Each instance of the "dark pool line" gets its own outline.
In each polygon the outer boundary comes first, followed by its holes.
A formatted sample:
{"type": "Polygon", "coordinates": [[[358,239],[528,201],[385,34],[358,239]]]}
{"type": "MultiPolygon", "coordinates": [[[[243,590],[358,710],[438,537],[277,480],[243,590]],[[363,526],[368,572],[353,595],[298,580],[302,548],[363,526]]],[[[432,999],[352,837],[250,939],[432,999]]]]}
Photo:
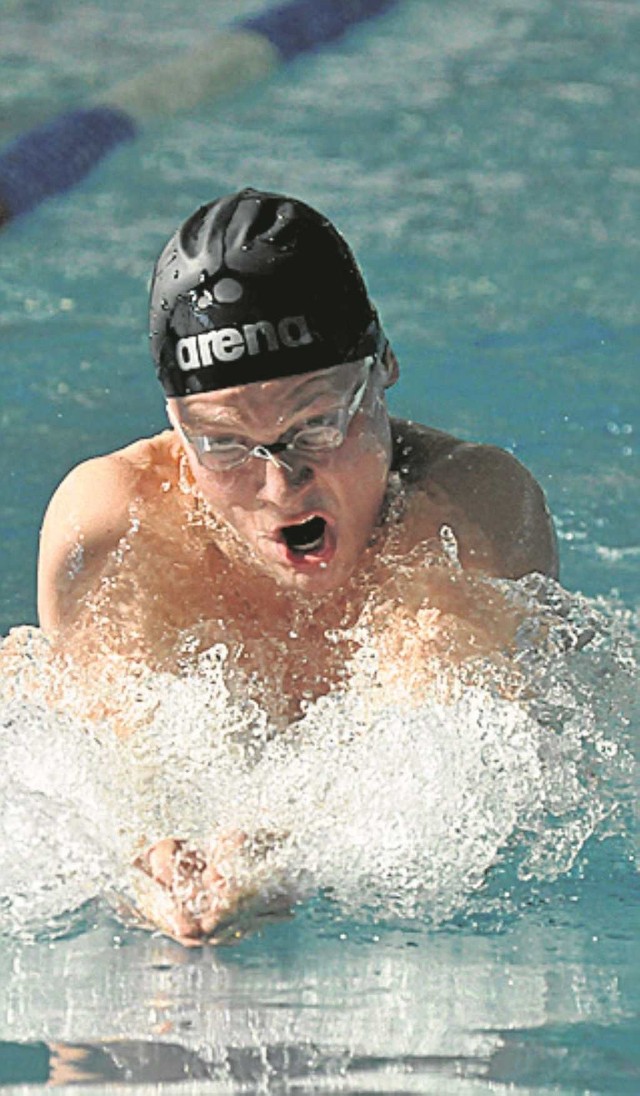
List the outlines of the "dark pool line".
{"type": "MultiPolygon", "coordinates": [[[[125,112],[108,107],[94,107],[64,112],[51,121],[33,129],[8,145],[0,156],[0,209],[4,212],[4,223],[35,208],[48,198],[66,191],[77,185],[102,158],[123,142],[133,139],[137,133],[137,125],[125,112]]],[[[0,226],[3,220],[0,214],[0,226]]]]}
{"type": "Polygon", "coordinates": [[[294,0],[234,24],[243,29],[257,32],[267,38],[277,50],[282,60],[286,62],[303,53],[316,51],[325,44],[338,39],[353,25],[390,9],[397,0],[315,0],[294,0]]]}
{"type": "MultiPolygon", "coordinates": [[[[121,144],[135,138],[141,125],[134,106],[130,111],[109,106],[109,93],[105,93],[105,104],[67,111],[16,138],[0,152],[0,227],[13,219],[34,209],[47,199],[74,188],[110,152],[121,144]]],[[[276,62],[284,63],[306,52],[314,51],[339,38],[351,27],[391,8],[398,0],[290,0],[259,15],[234,22],[229,29],[224,56],[212,50],[210,64],[214,71],[219,63],[222,72],[228,61],[228,50],[233,48],[233,34],[246,38],[248,32],[258,44],[262,41],[276,62]]],[[[264,54],[253,68],[242,51],[237,62],[242,66],[242,77],[232,90],[236,90],[239,84],[250,85],[265,76],[264,54]]],[[[150,80],[155,81],[157,71],[153,68],[150,80]]],[[[183,62],[189,67],[189,54],[183,62]]]]}

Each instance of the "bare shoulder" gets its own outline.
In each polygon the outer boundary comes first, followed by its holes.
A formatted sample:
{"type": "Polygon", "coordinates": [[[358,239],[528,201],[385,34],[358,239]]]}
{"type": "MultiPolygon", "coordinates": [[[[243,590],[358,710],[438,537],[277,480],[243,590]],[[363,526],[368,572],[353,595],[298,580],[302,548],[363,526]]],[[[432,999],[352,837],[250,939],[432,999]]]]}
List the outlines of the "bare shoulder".
{"type": "Polygon", "coordinates": [[[411,491],[413,512],[434,536],[435,524],[450,526],[456,536],[463,566],[504,577],[517,577],[536,571],[556,577],[558,571],[556,539],[552,521],[542,489],[530,472],[511,454],[496,446],[465,442],[455,436],[414,423],[394,422],[395,466],[411,491]]]}
{"type": "Polygon", "coordinates": [[[129,523],[132,504],[145,498],[163,476],[175,474],[175,463],[170,460],[172,434],[168,431],[155,437],[142,439],[120,450],[82,462],[70,471],[54,493],[48,508],[43,531],[62,522],[65,527],[77,527],[87,536],[95,529],[112,530],[114,536],[121,536],[129,523]]]}
{"type": "Polygon", "coordinates": [[[172,432],[168,431],[154,437],[142,439],[118,451],[83,462],[70,471],[54,493],[47,509],[41,532],[38,572],[38,602],[41,624],[47,630],[55,628],[85,590],[93,577],[130,527],[135,508],[158,491],[158,483],[176,476],[175,444],[172,432]]]}

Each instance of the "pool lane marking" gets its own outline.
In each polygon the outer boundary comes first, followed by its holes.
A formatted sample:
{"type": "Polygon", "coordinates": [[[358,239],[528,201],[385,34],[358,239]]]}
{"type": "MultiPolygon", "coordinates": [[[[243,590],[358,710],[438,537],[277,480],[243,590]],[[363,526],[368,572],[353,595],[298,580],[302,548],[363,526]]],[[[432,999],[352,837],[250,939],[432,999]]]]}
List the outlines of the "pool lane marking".
{"type": "Polygon", "coordinates": [[[103,97],[104,104],[128,115],[132,120],[136,128],[156,119],[186,112],[207,99],[216,100],[240,90],[266,77],[281,64],[276,49],[266,38],[252,31],[231,31],[216,35],[214,42],[208,42],[172,61],[159,63],[143,73],[121,83],[103,97]],[[212,57],[212,44],[216,50],[212,57]]]}
{"type": "Polygon", "coordinates": [[[290,0],[284,4],[238,22],[201,45],[171,61],[162,62],[115,86],[97,102],[63,113],[16,138],[0,152],[0,226],[33,209],[46,200],[73,188],[113,149],[135,138],[146,122],[188,111],[204,100],[216,101],[262,80],[281,65],[306,52],[312,52],[339,38],[351,27],[391,8],[398,0],[290,0]]]}

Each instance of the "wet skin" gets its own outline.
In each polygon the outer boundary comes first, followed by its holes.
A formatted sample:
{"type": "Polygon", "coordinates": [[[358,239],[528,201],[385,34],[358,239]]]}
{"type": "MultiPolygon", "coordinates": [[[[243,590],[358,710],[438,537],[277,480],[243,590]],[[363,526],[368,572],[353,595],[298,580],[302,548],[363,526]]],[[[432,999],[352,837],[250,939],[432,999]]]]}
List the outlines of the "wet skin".
{"type": "MultiPolygon", "coordinates": [[[[53,497],[43,526],[39,568],[39,606],[42,628],[67,649],[77,647],[78,622],[84,618],[82,653],[98,639],[104,648],[113,643],[122,654],[169,649],[177,630],[223,621],[241,643],[280,632],[285,639],[294,618],[307,617],[310,640],[316,650],[322,627],[334,627],[349,606],[384,582],[388,533],[384,518],[393,467],[403,495],[402,516],[392,529],[396,571],[402,570],[416,606],[429,597],[424,564],[409,562],[417,545],[438,541],[443,525],[453,530],[464,571],[514,578],[533,570],[556,573],[554,533],[541,491],[530,475],[509,455],[492,447],[472,445],[417,424],[389,423],[383,391],[397,377],[394,357],[383,364],[377,363],[343,443],[338,448],[310,456],[288,449],[273,460],[251,456],[239,468],[214,472],[202,466],[192,446],[181,441],[177,430],[143,440],[74,468],[53,497]],[[101,592],[99,631],[92,621],[96,590],[101,592]]],[[[347,405],[365,370],[360,363],[314,373],[169,401],[169,417],[190,434],[208,432],[237,435],[249,444],[272,444],[316,416],[347,405]]]]}

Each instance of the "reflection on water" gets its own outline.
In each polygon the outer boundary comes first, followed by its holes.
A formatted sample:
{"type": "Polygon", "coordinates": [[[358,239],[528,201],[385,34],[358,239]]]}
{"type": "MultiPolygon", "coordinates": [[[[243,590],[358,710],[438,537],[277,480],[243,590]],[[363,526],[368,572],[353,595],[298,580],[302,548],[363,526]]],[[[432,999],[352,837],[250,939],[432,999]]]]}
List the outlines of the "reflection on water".
{"type": "MultiPolygon", "coordinates": [[[[13,1060],[14,1082],[48,1068],[54,1084],[88,1079],[152,1084],[160,1080],[210,1081],[226,1092],[290,1090],[298,1084],[311,1091],[487,1092],[488,1079],[514,1080],[529,1053],[530,1084],[544,1083],[544,1066],[573,1024],[590,1028],[591,1040],[563,1066],[567,1084],[587,1062],[605,1071],[612,1046],[605,1027],[615,1018],[622,1023],[637,1004],[637,992],[621,978],[620,941],[604,929],[593,885],[574,878],[550,910],[549,894],[531,893],[527,914],[485,932],[429,930],[418,923],[400,928],[373,926],[331,916],[327,906],[307,906],[293,923],[269,929],[268,939],[250,938],[234,948],[188,952],[167,940],[122,930],[102,917],[94,929],[44,948],[13,941],[0,959],[0,977],[6,990],[6,1017],[14,1045],[34,1040],[33,1017],[38,1016],[38,1038],[52,1050],[48,1060],[41,1047],[24,1047],[21,1060],[0,1048],[0,1082],[9,1083],[9,1063],[13,1060]],[[531,1058],[542,1049],[536,1076],[531,1058]]],[[[633,1078],[634,1041],[623,1022],[617,1038],[618,1068],[633,1078]]]]}
{"type": "Polygon", "coordinates": [[[315,1092],[334,1084],[337,1076],[359,1085],[365,1077],[371,1084],[381,1072],[388,1082],[391,1071],[395,1076],[411,1075],[409,1091],[426,1076],[432,1078],[486,1074],[486,1062],[465,1057],[404,1055],[398,1058],[350,1055],[345,1052],[325,1051],[313,1045],[270,1045],[253,1048],[225,1047],[224,1061],[207,1060],[177,1043],[119,1040],[100,1044],[0,1044],[0,1056],[5,1057],[4,1076],[0,1071],[0,1085],[10,1083],[47,1083],[51,1086],[86,1083],[117,1082],[133,1084],[197,1081],[218,1081],[222,1091],[246,1091],[248,1086],[265,1086],[277,1078],[287,1086],[312,1081],[315,1092]]]}

